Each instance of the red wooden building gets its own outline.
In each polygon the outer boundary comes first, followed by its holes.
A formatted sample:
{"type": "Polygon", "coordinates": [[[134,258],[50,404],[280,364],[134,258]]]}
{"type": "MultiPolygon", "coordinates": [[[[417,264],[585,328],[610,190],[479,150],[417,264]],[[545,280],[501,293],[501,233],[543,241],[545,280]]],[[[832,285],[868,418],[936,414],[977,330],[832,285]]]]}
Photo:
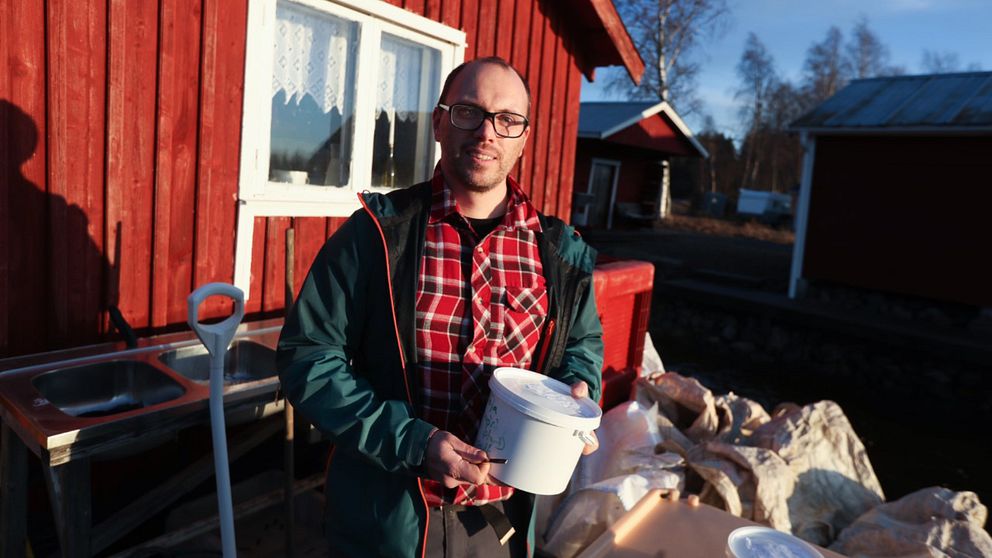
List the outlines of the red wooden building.
{"type": "Polygon", "coordinates": [[[615,225],[626,226],[652,221],[667,214],[670,201],[668,174],[669,158],[674,156],[709,157],[707,152],[668,102],[586,102],[581,104],[578,145],[575,160],[572,215],[573,223],[594,228],[611,228],[615,225]]]}
{"type": "Polygon", "coordinates": [[[791,125],[800,132],[805,150],[801,187],[796,212],[796,236],[789,293],[793,297],[801,296],[809,280],[992,308],[992,271],[987,264],[989,257],[992,157],[992,71],[955,74],[904,76],[857,80],[791,125]]]}
{"type": "MultiPolygon", "coordinates": [[[[460,61],[495,54],[508,59],[528,77],[534,94],[533,133],[516,174],[543,211],[567,218],[571,210],[581,76],[592,77],[595,67],[622,64],[637,81],[644,67],[610,0],[190,0],[4,0],[0,10],[0,192],[0,357],[89,343],[112,338],[106,309],[115,304],[141,335],[186,327],[186,295],[197,286],[213,281],[234,282],[246,289],[249,316],[276,313],[284,306],[285,231],[294,227],[296,287],[323,241],[358,206],[355,192],[388,188],[425,178],[437,156],[428,119],[444,76],[460,61]]],[[[214,306],[206,310],[217,316],[227,309],[214,306]]]]}

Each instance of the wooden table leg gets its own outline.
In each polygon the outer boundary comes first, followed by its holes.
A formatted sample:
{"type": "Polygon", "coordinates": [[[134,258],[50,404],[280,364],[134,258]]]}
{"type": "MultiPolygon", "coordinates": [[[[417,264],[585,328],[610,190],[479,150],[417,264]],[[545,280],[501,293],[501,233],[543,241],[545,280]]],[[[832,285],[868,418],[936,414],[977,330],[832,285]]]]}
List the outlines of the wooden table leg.
{"type": "Polygon", "coordinates": [[[62,555],[67,558],[90,557],[91,535],[92,530],[90,458],[86,457],[73,460],[55,467],[44,466],[46,479],[62,550],[62,555]]]}
{"type": "Polygon", "coordinates": [[[27,506],[26,496],[27,474],[27,449],[17,434],[4,423],[0,432],[0,558],[23,558],[26,554],[26,528],[27,506]]]}

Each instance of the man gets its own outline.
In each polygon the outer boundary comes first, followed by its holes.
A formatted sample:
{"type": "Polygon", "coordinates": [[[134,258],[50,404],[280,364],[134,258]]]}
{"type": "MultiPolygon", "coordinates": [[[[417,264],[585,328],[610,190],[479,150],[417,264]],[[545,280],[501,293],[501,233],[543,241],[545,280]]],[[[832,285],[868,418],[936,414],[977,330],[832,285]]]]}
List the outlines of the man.
{"type": "Polygon", "coordinates": [[[355,213],[328,241],[315,260],[281,335],[277,360],[284,391],[297,410],[331,438],[335,447],[327,472],[325,525],[333,554],[352,556],[521,556],[533,551],[533,496],[500,484],[489,476],[488,455],[472,445],[489,392],[488,381],[496,366],[519,366],[547,374],[573,386],[572,395],[599,398],[603,340],[590,283],[595,254],[566,224],[538,213],[509,174],[529,136],[530,93],[524,78],[501,58],[485,58],[461,65],[448,76],[433,115],[433,129],[442,154],[433,180],[384,195],[361,195],[364,209],[355,213]]]}

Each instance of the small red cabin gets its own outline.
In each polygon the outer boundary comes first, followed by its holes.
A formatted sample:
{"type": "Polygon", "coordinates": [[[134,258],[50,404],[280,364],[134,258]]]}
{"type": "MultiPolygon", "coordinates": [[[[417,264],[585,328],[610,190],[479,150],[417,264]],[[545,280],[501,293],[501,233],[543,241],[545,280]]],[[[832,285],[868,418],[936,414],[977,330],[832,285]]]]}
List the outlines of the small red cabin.
{"type": "Polygon", "coordinates": [[[576,152],[572,210],[572,223],[593,228],[610,228],[651,222],[668,214],[670,204],[669,181],[669,158],[674,156],[709,157],[707,152],[668,102],[586,102],[581,104],[578,147],[576,152]]]}

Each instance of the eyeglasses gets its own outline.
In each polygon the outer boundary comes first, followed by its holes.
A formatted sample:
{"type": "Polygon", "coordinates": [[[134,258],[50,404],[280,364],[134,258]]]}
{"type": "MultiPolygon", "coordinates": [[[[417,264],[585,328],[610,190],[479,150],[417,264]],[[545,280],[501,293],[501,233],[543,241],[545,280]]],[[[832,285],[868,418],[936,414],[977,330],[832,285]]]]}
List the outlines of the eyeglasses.
{"type": "Polygon", "coordinates": [[[472,132],[480,127],[486,119],[490,120],[497,135],[506,138],[520,138],[529,124],[529,120],[524,115],[508,112],[487,112],[476,106],[464,104],[447,105],[439,103],[438,108],[448,111],[450,122],[455,128],[472,132]]]}

